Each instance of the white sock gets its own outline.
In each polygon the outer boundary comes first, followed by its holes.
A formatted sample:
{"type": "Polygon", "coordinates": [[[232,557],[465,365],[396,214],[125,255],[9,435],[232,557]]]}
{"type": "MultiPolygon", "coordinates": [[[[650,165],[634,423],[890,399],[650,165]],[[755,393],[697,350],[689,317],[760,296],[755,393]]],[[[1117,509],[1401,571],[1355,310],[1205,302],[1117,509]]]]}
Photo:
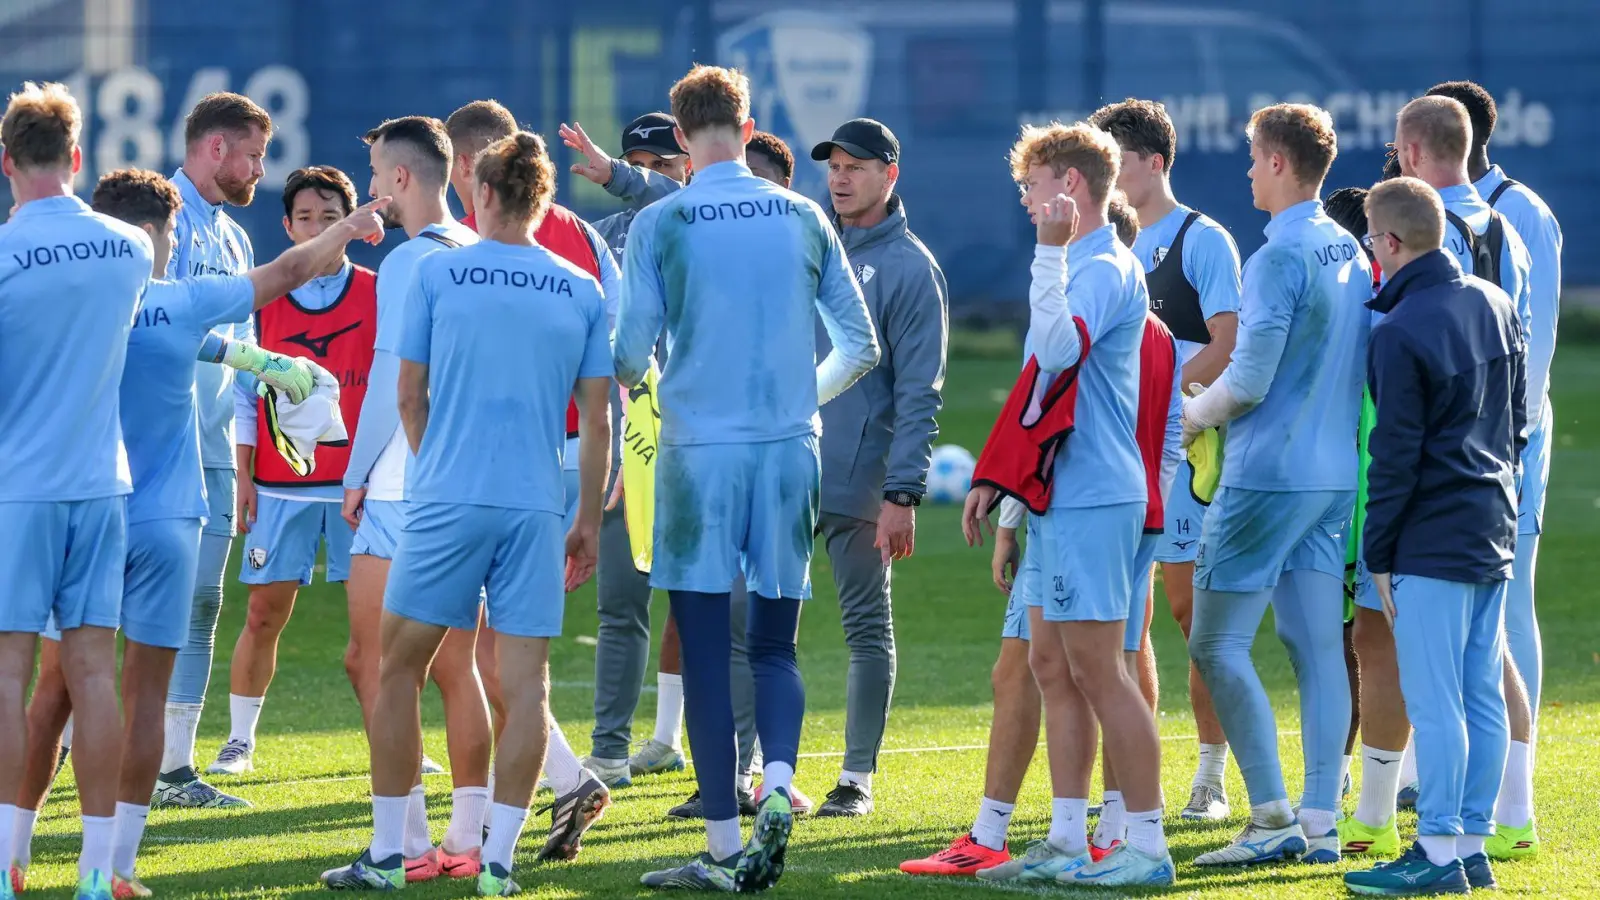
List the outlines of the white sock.
{"type": "Polygon", "coordinates": [[[1362,744],[1361,748],[1362,762],[1362,781],[1355,818],[1363,824],[1373,828],[1383,827],[1395,814],[1396,798],[1402,776],[1404,751],[1388,751],[1362,744]]]}
{"type": "Polygon", "coordinates": [[[132,877],[135,873],[137,856],[149,813],[149,807],[118,801],[116,807],[112,862],[113,872],[124,877],[132,877]]]}
{"type": "Polygon", "coordinates": [[[545,775],[557,797],[569,793],[577,788],[583,777],[583,771],[581,763],[575,755],[558,724],[551,718],[545,762],[545,775]]]}
{"type": "Polygon", "coordinates": [[[841,785],[853,785],[870,795],[872,774],[855,772],[843,770],[838,782],[841,785]]]}
{"type": "Polygon", "coordinates": [[[397,855],[402,855],[409,799],[409,795],[390,797],[374,795],[372,799],[374,815],[374,832],[369,854],[375,863],[382,863],[397,855]]]}
{"type": "Polygon", "coordinates": [[[1106,790],[1103,796],[1103,806],[1092,841],[1093,845],[1100,849],[1108,849],[1116,841],[1125,840],[1127,836],[1126,812],[1123,797],[1120,791],[1106,790]]]}
{"type": "Polygon", "coordinates": [[[230,694],[230,715],[231,725],[230,740],[243,741],[253,748],[255,744],[257,725],[264,702],[264,697],[248,697],[230,694]]]}
{"type": "Polygon", "coordinates": [[[197,733],[203,707],[199,704],[169,703],[165,706],[163,759],[160,767],[163,774],[187,767],[193,767],[193,756],[197,733]]]}
{"type": "Polygon", "coordinates": [[[487,787],[463,787],[454,790],[452,796],[451,820],[441,845],[452,855],[460,855],[482,847],[484,817],[490,801],[487,787]]]}
{"type": "Polygon", "coordinates": [[[1431,863],[1436,866],[1445,866],[1459,858],[1456,847],[1457,839],[1455,835],[1422,835],[1417,838],[1431,863]]]}
{"type": "Polygon", "coordinates": [[[1209,744],[1201,743],[1199,747],[1199,761],[1193,784],[1207,784],[1220,790],[1223,785],[1224,774],[1228,755],[1228,743],[1209,744]]]}
{"type": "Polygon", "coordinates": [[[82,849],[78,864],[78,871],[80,880],[95,871],[100,872],[109,883],[111,876],[113,838],[115,830],[115,817],[82,816],[82,849]]]}
{"type": "Polygon", "coordinates": [[[1483,835],[1462,835],[1456,837],[1456,852],[1463,860],[1475,855],[1483,854],[1487,837],[1483,835]]]}
{"type": "Polygon", "coordinates": [[[491,806],[491,823],[488,841],[484,846],[482,857],[484,865],[497,864],[503,867],[508,873],[511,869],[514,849],[529,814],[528,809],[497,803],[491,806]]]}
{"type": "Polygon", "coordinates": [[[408,793],[402,848],[403,856],[407,859],[414,859],[423,855],[432,847],[431,836],[427,814],[425,791],[419,783],[408,793]]]}
{"type": "Polygon", "coordinates": [[[1286,828],[1295,823],[1295,817],[1290,804],[1286,798],[1252,806],[1251,811],[1251,822],[1261,827],[1276,829],[1286,828]]]}
{"type": "Polygon", "coordinates": [[[669,746],[676,750],[682,750],[682,728],[684,716],[683,688],[681,675],[662,672],[657,672],[658,692],[654,739],[658,742],[669,746]]]}
{"type": "MultiPolygon", "coordinates": [[[[23,835],[23,816],[30,814],[36,819],[37,812],[21,809],[13,804],[0,804],[0,868],[5,868],[15,865],[25,871],[29,864],[28,842],[23,835]]],[[[32,818],[28,823],[28,838],[31,838],[32,818]]]]}
{"type": "Polygon", "coordinates": [[[1047,839],[1056,849],[1074,855],[1086,852],[1087,848],[1086,821],[1088,803],[1086,798],[1052,798],[1052,819],[1047,839]]]}
{"type": "Polygon", "coordinates": [[[979,812],[971,830],[971,835],[976,842],[989,849],[999,851],[1005,847],[1010,822],[1015,809],[1015,803],[1004,803],[985,797],[981,802],[979,812]]]}
{"type": "Polygon", "coordinates": [[[31,863],[31,842],[39,813],[35,810],[5,805],[0,805],[0,863],[7,863],[25,871],[31,863]],[[12,826],[9,828],[3,827],[8,820],[8,809],[12,826]]]}
{"type": "MultiPolygon", "coordinates": [[[[790,764],[775,761],[766,763],[763,770],[763,787],[764,793],[781,789],[791,793],[794,770],[790,764]]],[[[726,856],[715,856],[720,860],[726,856]]]]}
{"type": "Polygon", "coordinates": [[[1418,782],[1418,774],[1414,739],[1409,736],[1401,765],[1400,782],[1401,786],[1409,786],[1418,782]]]}
{"type": "Polygon", "coordinates": [[[716,860],[720,862],[736,856],[741,852],[742,844],[739,818],[722,820],[706,820],[706,826],[708,853],[716,860]]]}
{"type": "Polygon", "coordinates": [[[1531,751],[1528,743],[1513,741],[1509,743],[1509,751],[1495,811],[1495,819],[1497,824],[1513,828],[1525,828],[1533,816],[1533,790],[1530,760],[1531,751]]]}
{"type": "Polygon", "coordinates": [[[72,742],[74,730],[74,718],[69,715],[62,732],[61,741],[62,750],[70,749],[72,742]]]}
{"type": "Polygon", "coordinates": [[[1126,838],[1128,846],[1150,856],[1160,859],[1168,856],[1168,848],[1163,826],[1162,811],[1158,809],[1152,811],[1127,813],[1126,838]]]}
{"type": "Polygon", "coordinates": [[[1302,807],[1299,813],[1299,819],[1304,835],[1309,839],[1324,837],[1335,830],[1337,817],[1335,811],[1302,807]]]}

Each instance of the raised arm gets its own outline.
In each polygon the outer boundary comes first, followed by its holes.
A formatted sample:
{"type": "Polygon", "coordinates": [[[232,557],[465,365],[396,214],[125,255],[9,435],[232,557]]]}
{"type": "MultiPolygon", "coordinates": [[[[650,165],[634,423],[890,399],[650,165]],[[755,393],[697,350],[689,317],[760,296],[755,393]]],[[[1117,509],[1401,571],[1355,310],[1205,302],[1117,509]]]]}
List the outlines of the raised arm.
{"type": "Polygon", "coordinates": [[[381,238],[383,234],[383,224],[378,212],[388,205],[390,198],[382,197],[363,205],[339,222],[332,225],[310,241],[291,247],[272,262],[252,269],[246,274],[254,285],[254,309],[260,309],[275,299],[305,284],[339,260],[351,240],[381,238]]]}

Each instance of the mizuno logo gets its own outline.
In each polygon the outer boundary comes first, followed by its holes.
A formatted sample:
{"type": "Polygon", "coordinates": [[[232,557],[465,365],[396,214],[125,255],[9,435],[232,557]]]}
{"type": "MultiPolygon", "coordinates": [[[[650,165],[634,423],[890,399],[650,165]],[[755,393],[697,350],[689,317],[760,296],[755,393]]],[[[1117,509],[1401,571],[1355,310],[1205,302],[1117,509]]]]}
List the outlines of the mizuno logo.
{"type": "Polygon", "coordinates": [[[1181,541],[1177,540],[1173,542],[1175,547],[1176,547],[1180,550],[1186,550],[1196,542],[1195,539],[1181,541]]]}
{"type": "Polygon", "coordinates": [[[629,133],[637,136],[642,139],[648,139],[650,134],[656,131],[669,129],[673,126],[661,125],[659,126],[638,126],[632,129],[629,133]]]}
{"type": "Polygon", "coordinates": [[[295,344],[305,348],[318,357],[327,357],[332,341],[338,337],[357,329],[363,323],[357,322],[342,329],[316,337],[310,337],[308,332],[303,332],[283,338],[283,342],[295,344]]]}
{"type": "Polygon", "coordinates": [[[1385,765],[1392,764],[1395,760],[1384,760],[1369,756],[1366,758],[1380,765],[1385,765]]]}

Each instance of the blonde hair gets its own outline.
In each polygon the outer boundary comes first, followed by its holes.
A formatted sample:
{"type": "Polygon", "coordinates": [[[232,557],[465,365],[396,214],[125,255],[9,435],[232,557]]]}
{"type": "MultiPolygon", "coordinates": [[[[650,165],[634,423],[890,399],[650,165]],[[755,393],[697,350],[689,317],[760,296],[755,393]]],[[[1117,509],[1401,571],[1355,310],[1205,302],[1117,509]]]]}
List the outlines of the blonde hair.
{"type": "Polygon", "coordinates": [[[1337,140],[1331,115],[1325,110],[1309,104],[1278,104],[1257,110],[1250,119],[1246,132],[1251,141],[1285,157],[1300,184],[1307,186],[1321,184],[1337,154],[1337,140]]]}
{"type": "Polygon", "coordinates": [[[1111,134],[1080,121],[1069,126],[1054,122],[1047,126],[1025,126],[1019,139],[1010,151],[1009,161],[1013,178],[1020,182],[1034,166],[1048,166],[1057,177],[1064,176],[1068,169],[1077,169],[1088,184],[1090,199],[1105,203],[1118,176],[1122,151],[1111,134]]]}
{"type": "Polygon", "coordinates": [[[549,209],[555,190],[555,171],[541,136],[525,131],[521,131],[492,143],[476,156],[473,170],[477,183],[491,185],[505,214],[514,222],[538,224],[549,209]]]}
{"type": "Polygon", "coordinates": [[[751,93],[748,78],[738,69],[697,65],[672,87],[669,94],[672,114],[684,136],[691,136],[707,128],[719,127],[740,128],[750,115],[751,93]]]}
{"type": "Polygon", "coordinates": [[[1394,234],[1410,251],[1436,250],[1442,246],[1446,219],[1444,205],[1438,193],[1426,183],[1414,177],[1400,177],[1375,184],[1369,192],[1365,204],[1369,230],[1394,234]]]}
{"type": "Polygon", "coordinates": [[[1442,96],[1426,96],[1412,100],[1397,115],[1397,138],[1420,144],[1426,154],[1445,163],[1458,164],[1466,161],[1473,134],[1470,117],[1464,105],[1453,98],[1442,96]]]}
{"type": "Polygon", "coordinates": [[[82,114],[76,101],[63,84],[51,82],[42,83],[25,82],[20,91],[10,95],[0,128],[0,143],[19,169],[70,166],[73,148],[77,146],[82,127],[82,114]]]}

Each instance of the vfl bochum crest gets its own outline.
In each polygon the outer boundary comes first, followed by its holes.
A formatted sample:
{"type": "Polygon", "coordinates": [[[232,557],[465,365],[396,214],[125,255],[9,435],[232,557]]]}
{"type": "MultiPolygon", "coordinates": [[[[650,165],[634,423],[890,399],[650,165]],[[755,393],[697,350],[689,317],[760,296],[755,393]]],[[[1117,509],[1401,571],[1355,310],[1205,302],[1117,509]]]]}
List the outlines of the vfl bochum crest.
{"type": "Polygon", "coordinates": [[[862,264],[855,266],[855,276],[858,284],[864,287],[874,276],[876,272],[875,268],[869,265],[862,264]]]}
{"type": "Polygon", "coordinates": [[[1152,254],[1153,258],[1153,266],[1159,266],[1164,259],[1168,251],[1168,247],[1157,247],[1152,254]]]}
{"type": "MultiPolygon", "coordinates": [[[[873,41],[867,30],[836,17],[802,12],[778,12],[753,17],[721,33],[718,44],[718,62],[739,68],[751,78],[753,119],[795,147],[808,148],[829,138],[840,123],[863,114],[873,59],[873,41]]],[[[814,164],[797,166],[792,189],[813,198],[825,194],[824,165],[814,164]]]]}

